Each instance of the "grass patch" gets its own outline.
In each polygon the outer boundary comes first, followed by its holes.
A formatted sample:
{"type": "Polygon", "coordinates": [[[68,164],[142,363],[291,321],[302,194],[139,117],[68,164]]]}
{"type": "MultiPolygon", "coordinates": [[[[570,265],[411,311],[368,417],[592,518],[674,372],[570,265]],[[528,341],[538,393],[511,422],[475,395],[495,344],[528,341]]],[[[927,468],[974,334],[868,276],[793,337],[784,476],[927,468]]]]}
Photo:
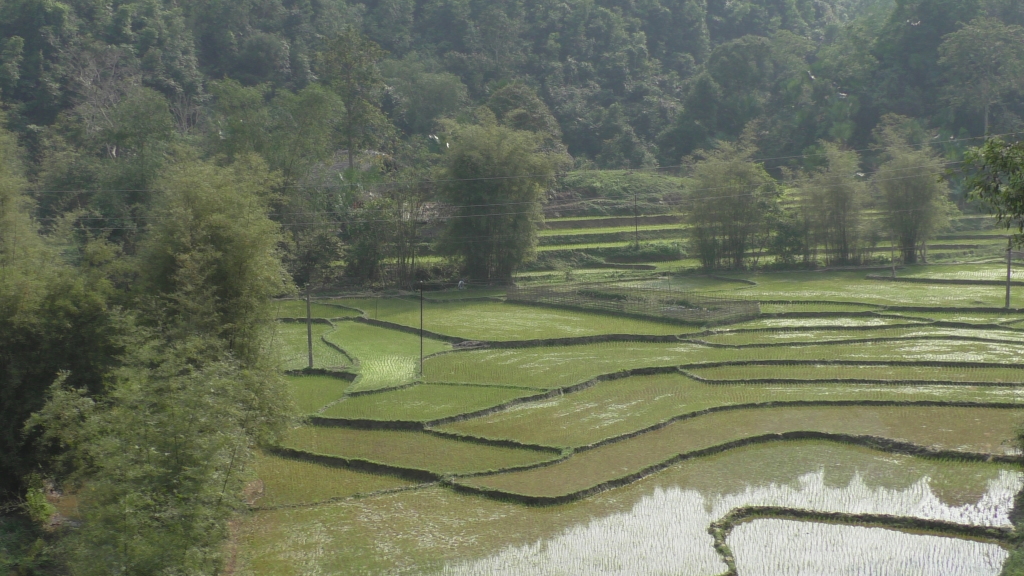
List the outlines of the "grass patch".
{"type": "Polygon", "coordinates": [[[928,407],[844,407],[797,407],[739,410],[716,413],[676,422],[658,430],[626,440],[576,454],[565,462],[531,470],[465,479],[463,483],[484,488],[540,497],[555,497],[580,491],[605,482],[632,474],[679,454],[707,448],[746,437],[797,430],[875,436],[910,442],[935,449],[1001,454],[1013,451],[1010,441],[1024,416],[1024,410],[928,407]]]}
{"type": "MultiPolygon", "coordinates": [[[[285,370],[296,370],[308,367],[308,350],[307,327],[304,323],[277,323],[274,345],[279,352],[281,359],[281,367],[285,370]]],[[[342,353],[326,344],[321,340],[321,336],[331,333],[335,328],[326,324],[312,324],[314,363],[314,368],[346,368],[350,366],[349,359],[342,353]]]]}
{"type": "MultiPolygon", "coordinates": [[[[1024,390],[968,386],[891,386],[813,383],[794,385],[719,385],[700,383],[680,374],[633,377],[601,383],[582,391],[548,400],[521,405],[503,412],[440,426],[441,430],[494,439],[510,439],[526,443],[565,447],[584,446],[660,423],[678,415],[704,410],[712,407],[770,402],[867,400],[884,401],[1024,402],[1024,390]]],[[[703,370],[702,374],[719,369],[703,370]]],[[[763,371],[767,367],[754,367],[763,371]]]]}
{"type": "Polygon", "coordinates": [[[491,470],[536,463],[552,459],[556,456],[549,452],[480,444],[445,438],[421,432],[381,430],[358,430],[343,428],[306,426],[290,430],[283,446],[315,453],[352,459],[362,459],[394,466],[426,470],[439,474],[458,474],[491,470]]]}
{"type": "MultiPolygon", "coordinates": [[[[383,388],[403,385],[416,379],[419,367],[420,339],[415,335],[365,324],[358,322],[338,322],[336,330],[327,335],[327,339],[345,349],[359,361],[359,377],[349,390],[363,390],[383,388]]],[[[449,344],[426,338],[423,342],[426,356],[450,348],[449,344]]]]}
{"type": "Polygon", "coordinates": [[[267,454],[258,454],[255,464],[255,471],[262,484],[263,493],[253,504],[259,507],[269,507],[308,504],[356,495],[409,486],[414,483],[394,477],[373,474],[329,466],[267,454]]]}
{"type": "Polygon", "coordinates": [[[331,403],[341,398],[346,390],[351,385],[347,381],[327,376],[309,375],[305,376],[285,376],[289,392],[301,414],[311,414],[331,403]]]}
{"type": "Polygon", "coordinates": [[[483,409],[535,392],[521,389],[486,386],[465,386],[430,384],[421,384],[408,388],[368,395],[349,397],[323,412],[322,416],[336,418],[382,420],[428,421],[483,409]]]}

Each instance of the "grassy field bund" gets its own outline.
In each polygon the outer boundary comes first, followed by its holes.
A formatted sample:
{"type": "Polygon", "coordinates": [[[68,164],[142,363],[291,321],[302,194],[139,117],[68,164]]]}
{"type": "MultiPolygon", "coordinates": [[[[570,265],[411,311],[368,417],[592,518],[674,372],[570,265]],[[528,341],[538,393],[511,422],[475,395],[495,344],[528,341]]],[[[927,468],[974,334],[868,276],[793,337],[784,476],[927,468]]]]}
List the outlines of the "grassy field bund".
{"type": "MultiPolygon", "coordinates": [[[[1004,309],[999,262],[900,268],[896,283],[872,270],[665,276],[656,271],[604,271],[603,281],[759,302],[761,315],[742,323],[711,326],[687,325],[650,318],[505,302],[501,290],[429,293],[424,302],[423,373],[420,369],[420,299],[407,295],[320,298],[312,305],[315,371],[306,372],[305,301],[281,301],[275,344],[302,422],[258,458],[251,507],[240,520],[233,541],[235,574],[611,574],[776,575],[810,567],[822,574],[850,573],[983,575],[1018,574],[1013,502],[1024,487],[1024,469],[1016,437],[1024,420],[1024,287],[1015,287],[1010,309],[1004,309]]],[[[546,236],[589,236],[596,229],[567,221],[546,236]]],[[[520,282],[546,282],[554,278],[534,273],[520,282]]],[[[671,224],[647,225],[660,234],[671,224]]]]}

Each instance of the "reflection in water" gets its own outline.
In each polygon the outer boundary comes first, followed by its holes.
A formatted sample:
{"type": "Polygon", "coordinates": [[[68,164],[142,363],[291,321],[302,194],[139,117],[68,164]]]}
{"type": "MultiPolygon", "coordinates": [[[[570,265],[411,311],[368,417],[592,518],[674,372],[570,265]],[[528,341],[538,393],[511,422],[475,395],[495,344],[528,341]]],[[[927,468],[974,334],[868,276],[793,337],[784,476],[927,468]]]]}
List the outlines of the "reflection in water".
{"type": "MultiPolygon", "coordinates": [[[[747,486],[743,491],[706,496],[695,490],[675,487],[659,488],[639,500],[629,512],[613,514],[571,527],[555,537],[529,545],[507,548],[490,557],[478,561],[449,565],[442,572],[450,575],[507,573],[512,574],[719,574],[726,569],[714,550],[707,526],[733,509],[741,506],[768,505],[834,512],[887,514],[991,526],[1010,526],[1008,515],[1015,495],[1024,483],[1022,472],[1004,470],[988,481],[988,489],[978,501],[957,506],[947,505],[933,493],[928,476],[904,488],[873,487],[866,484],[859,473],[844,487],[828,486],[823,470],[800,476],[795,486],[773,483],[762,486],[747,486]]],[[[934,554],[938,558],[963,553],[975,554],[977,562],[999,561],[994,566],[1000,565],[1004,557],[983,546],[971,553],[960,541],[950,538],[934,538],[926,541],[935,549],[950,546],[948,550],[934,554]]],[[[800,565],[799,551],[815,549],[801,544],[790,559],[800,565]]],[[[965,559],[963,566],[973,566],[973,560],[965,559]]],[[[770,540],[768,546],[784,545],[770,540]]],[[[831,536],[822,532],[822,539],[831,536]]]]}
{"type": "Polygon", "coordinates": [[[995,544],[928,535],[910,534],[884,529],[771,519],[763,519],[741,524],[735,528],[727,541],[736,558],[737,572],[745,576],[818,576],[825,574],[832,576],[872,575],[877,576],[996,576],[1009,553],[995,544]]]}

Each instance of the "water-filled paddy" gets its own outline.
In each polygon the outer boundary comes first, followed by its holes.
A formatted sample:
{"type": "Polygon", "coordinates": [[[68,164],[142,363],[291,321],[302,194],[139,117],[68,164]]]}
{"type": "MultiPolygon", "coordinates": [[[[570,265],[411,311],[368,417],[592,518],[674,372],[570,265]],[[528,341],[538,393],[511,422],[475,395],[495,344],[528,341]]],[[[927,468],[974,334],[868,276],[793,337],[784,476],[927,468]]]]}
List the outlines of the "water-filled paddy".
{"type": "Polygon", "coordinates": [[[345,428],[306,426],[290,431],[283,442],[283,446],[316,454],[388,464],[403,468],[425,470],[439,474],[460,474],[492,470],[538,463],[558,457],[551,452],[489,445],[451,439],[420,432],[383,430],[357,430],[345,428]]]}
{"type": "MultiPolygon", "coordinates": [[[[1010,441],[1024,416],[1024,410],[980,408],[839,406],[730,410],[678,421],[653,431],[577,453],[563,462],[540,468],[464,479],[461,483],[486,489],[543,498],[559,497],[590,489],[601,484],[638,473],[682,454],[712,448],[737,439],[795,431],[808,431],[859,436],[864,435],[893,439],[933,449],[992,454],[1017,453],[1010,441]]],[[[545,443],[543,435],[524,430],[516,435],[518,440],[545,443]]]]}
{"type": "MultiPolygon", "coordinates": [[[[1024,389],[948,385],[893,386],[817,383],[766,386],[739,384],[714,385],[698,382],[678,373],[633,377],[603,382],[584,390],[540,401],[517,405],[497,413],[441,426],[441,430],[489,438],[515,438],[523,441],[561,446],[581,446],[644,428],[680,415],[715,407],[769,402],[869,400],[882,401],[1024,402],[1024,389]]],[[[747,367],[728,367],[720,370],[743,370],[747,367]]],[[[883,375],[883,368],[871,375],[883,375]]],[[[717,374],[711,369],[699,373],[717,374]]],[[[785,367],[769,367],[773,370],[785,367]]]]}
{"type": "MultiPolygon", "coordinates": [[[[308,341],[307,326],[303,323],[279,323],[276,327],[273,343],[274,347],[279,351],[282,369],[291,370],[306,368],[308,364],[308,341]]],[[[337,369],[350,367],[351,362],[346,355],[324,343],[321,339],[323,335],[331,333],[335,328],[327,324],[313,324],[312,329],[313,340],[314,368],[328,368],[337,369]]]]}
{"type": "Polygon", "coordinates": [[[867,574],[883,576],[997,576],[1009,553],[997,544],[922,534],[913,534],[873,527],[835,525],[812,522],[801,522],[773,519],[759,519],[737,526],[727,541],[736,558],[737,571],[744,576],[819,576],[823,574],[838,576],[853,576],[867,574]]]}
{"type": "Polygon", "coordinates": [[[802,325],[782,328],[753,331],[739,330],[735,331],[723,330],[713,334],[696,336],[701,340],[712,343],[734,345],[784,345],[830,341],[841,341],[879,339],[917,338],[921,339],[934,338],[955,338],[1017,342],[1024,342],[1024,331],[1005,329],[976,329],[954,328],[941,326],[912,324],[913,325],[897,325],[872,329],[844,329],[835,327],[807,326],[802,325]]]}
{"type": "Polygon", "coordinates": [[[291,396],[300,414],[311,414],[320,410],[324,407],[342,398],[350,383],[345,380],[329,376],[306,375],[302,376],[286,376],[286,383],[291,396]]]}
{"type": "Polygon", "coordinates": [[[284,506],[307,505],[362,494],[366,494],[409,487],[415,483],[392,476],[367,473],[269,454],[259,454],[254,468],[258,479],[251,500],[256,507],[267,508],[284,506]]]}
{"type": "Polygon", "coordinates": [[[349,397],[331,406],[322,412],[322,416],[334,418],[380,420],[427,421],[467,413],[491,407],[527,395],[538,394],[536,390],[490,386],[469,386],[434,384],[421,384],[415,386],[372,394],[349,397]]]}
{"type": "MultiPolygon", "coordinates": [[[[316,350],[318,367],[333,362],[359,375],[354,384],[321,376],[287,379],[299,412],[341,419],[427,421],[498,409],[440,426],[439,432],[471,436],[466,441],[427,432],[299,426],[284,439],[287,446],[328,456],[321,464],[271,455],[260,457],[252,490],[256,508],[238,534],[238,574],[376,573],[455,574],[653,573],[720,574],[726,567],[714,549],[707,525],[740,506],[769,505],[830,512],[883,513],[966,524],[1008,527],[1010,506],[1023,481],[1017,465],[920,458],[823,441],[765,438],[767,443],[742,446],[735,441],[762,435],[798,432],[875,437],[943,451],[1016,455],[1015,432],[1024,421],[1024,409],[908,406],[908,402],[1022,403],[1024,331],[995,328],[996,322],[1020,328],[1018,312],[970,309],[1003,305],[1000,287],[893,283],[867,279],[859,272],[753,274],[754,285],[698,277],[651,280],[677,290],[689,283],[725,296],[795,302],[762,304],[764,313],[798,313],[715,328],[716,334],[697,335],[700,329],[566,310],[506,304],[497,300],[426,301],[426,329],[474,340],[514,340],[607,334],[682,335],[669,343],[624,342],[450,351],[449,343],[425,339],[426,363],[425,383],[418,382],[419,338],[414,334],[348,320],[315,328],[348,354],[316,350]],[[627,369],[665,368],[665,373],[607,380],[582,389],[557,390],[627,369]],[[565,461],[558,452],[484,443],[487,438],[564,448],[565,461]],[[345,459],[383,463],[381,476],[342,467],[345,459]],[[501,492],[548,501],[548,506],[531,506],[498,498],[501,492]],[[497,492],[476,496],[453,490],[452,483],[497,492]],[[445,477],[427,486],[399,478],[402,468],[408,478],[445,477]],[[567,505],[551,503],[574,492],[583,498],[567,505]],[[900,405],[838,405],[834,402],[896,402],[900,405]],[[926,312],[882,307],[928,307],[926,312]],[[550,397],[518,401],[551,390],[550,397]],[[681,454],[694,457],[669,466],[681,454]]],[[[888,573],[996,574],[1006,554],[998,546],[937,533],[909,534],[884,528],[766,520],[742,522],[729,537],[742,576],[766,565],[770,573],[857,573],[859,559],[888,573]],[[893,569],[871,553],[892,549],[893,569]],[[829,552],[808,556],[805,549],[829,552]]],[[[419,326],[417,299],[343,299],[372,318],[419,326]]],[[[282,324],[274,344],[298,367],[305,366],[305,325],[282,324]]],[[[1014,306],[1024,304],[1024,290],[1014,291],[1014,306]]],[[[332,307],[314,307],[314,315],[334,314],[332,307]]]]}
{"type": "MultiPolygon", "coordinates": [[[[359,377],[350,389],[356,391],[400,386],[416,379],[419,369],[420,347],[420,338],[416,335],[391,330],[353,321],[337,322],[337,328],[325,334],[327,340],[341,347],[358,360],[358,369],[359,377]]],[[[450,344],[427,338],[423,342],[424,348],[423,352],[428,355],[450,349],[450,344]]]]}
{"type": "Polygon", "coordinates": [[[1024,386],[1024,368],[973,368],[930,366],[872,365],[865,366],[825,364],[773,365],[754,364],[748,365],[689,368],[687,372],[712,381],[750,381],[780,379],[787,380],[801,380],[810,382],[836,380],[854,381],[861,380],[867,381],[878,380],[896,383],[907,381],[944,383],[975,382],[1024,386]]]}
{"type": "MultiPolygon", "coordinates": [[[[432,332],[474,340],[524,340],[574,337],[613,333],[617,334],[668,335],[697,331],[696,327],[624,317],[486,300],[467,300],[463,301],[426,301],[424,309],[424,329],[432,332]]],[[[419,301],[410,299],[355,299],[347,303],[365,311],[370,318],[418,328],[420,320],[419,301]]]]}
{"type": "Polygon", "coordinates": [[[822,442],[796,442],[745,447],[697,461],[681,463],[632,485],[571,504],[548,507],[531,507],[459,494],[437,487],[313,507],[259,512],[244,530],[245,553],[241,563],[243,574],[304,574],[314,566],[326,573],[351,574],[405,572],[493,575],[498,567],[515,574],[585,573],[589,574],[658,573],[708,575],[723,573],[725,567],[713,548],[707,526],[736,507],[750,505],[778,505],[833,512],[891,511],[915,517],[999,526],[1006,525],[1013,495],[1021,484],[1021,472],[1005,465],[939,461],[883,453],[858,447],[822,442]]]}
{"type": "Polygon", "coordinates": [[[822,345],[741,349],[711,348],[692,343],[653,343],[615,342],[585,345],[463,351],[429,358],[423,367],[427,381],[485,383],[554,388],[580,383],[596,376],[633,368],[682,365],[691,363],[745,360],[845,360],[959,362],[1001,362],[1014,365],[1024,353],[1024,343],[1006,342],[997,343],[939,340],[913,340],[870,343],[863,346],[822,345]]]}
{"type": "MultiPolygon", "coordinates": [[[[359,312],[353,309],[328,303],[317,301],[310,302],[310,315],[314,318],[341,318],[358,316],[359,312]]],[[[307,310],[305,300],[278,300],[274,302],[273,308],[278,318],[307,318],[307,310]]]]}

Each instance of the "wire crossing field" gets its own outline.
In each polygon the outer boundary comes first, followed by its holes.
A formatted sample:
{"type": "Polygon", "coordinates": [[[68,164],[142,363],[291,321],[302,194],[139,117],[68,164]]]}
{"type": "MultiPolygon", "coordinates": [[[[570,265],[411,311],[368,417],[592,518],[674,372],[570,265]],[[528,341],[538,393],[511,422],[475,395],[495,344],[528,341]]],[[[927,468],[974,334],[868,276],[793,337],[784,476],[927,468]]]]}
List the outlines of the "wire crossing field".
{"type": "MultiPolygon", "coordinates": [[[[345,371],[287,378],[298,411],[309,416],[285,435],[280,448],[259,456],[252,511],[241,524],[238,574],[491,573],[680,573],[719,576],[729,567],[714,538],[734,547],[736,566],[760,566],[770,555],[786,567],[803,561],[799,551],[782,546],[766,526],[791,526],[825,543],[851,529],[913,569],[941,560],[963,575],[982,563],[1003,563],[1013,500],[1024,484],[1015,436],[1024,421],[1024,311],[999,309],[1003,296],[998,286],[886,282],[868,279],[862,271],[743,275],[744,282],[717,278],[652,278],[602,283],[604,295],[645,283],[682,301],[695,291],[759,306],[759,317],[724,325],[687,325],[618,314],[504,302],[495,290],[430,293],[424,302],[424,366],[420,375],[419,298],[338,298],[313,307],[332,324],[315,324],[315,365],[345,371]],[[732,514],[767,506],[774,510],[713,537],[707,530],[732,514]],[[363,319],[329,315],[347,309],[363,319]],[[817,522],[812,514],[828,514],[830,525],[817,522]]],[[[305,324],[282,323],[274,346],[296,367],[305,366],[305,324]]],[[[907,271],[924,279],[991,279],[992,266],[946,266],[907,271]]],[[[838,571],[860,552],[848,546],[835,549],[838,571]]]]}

